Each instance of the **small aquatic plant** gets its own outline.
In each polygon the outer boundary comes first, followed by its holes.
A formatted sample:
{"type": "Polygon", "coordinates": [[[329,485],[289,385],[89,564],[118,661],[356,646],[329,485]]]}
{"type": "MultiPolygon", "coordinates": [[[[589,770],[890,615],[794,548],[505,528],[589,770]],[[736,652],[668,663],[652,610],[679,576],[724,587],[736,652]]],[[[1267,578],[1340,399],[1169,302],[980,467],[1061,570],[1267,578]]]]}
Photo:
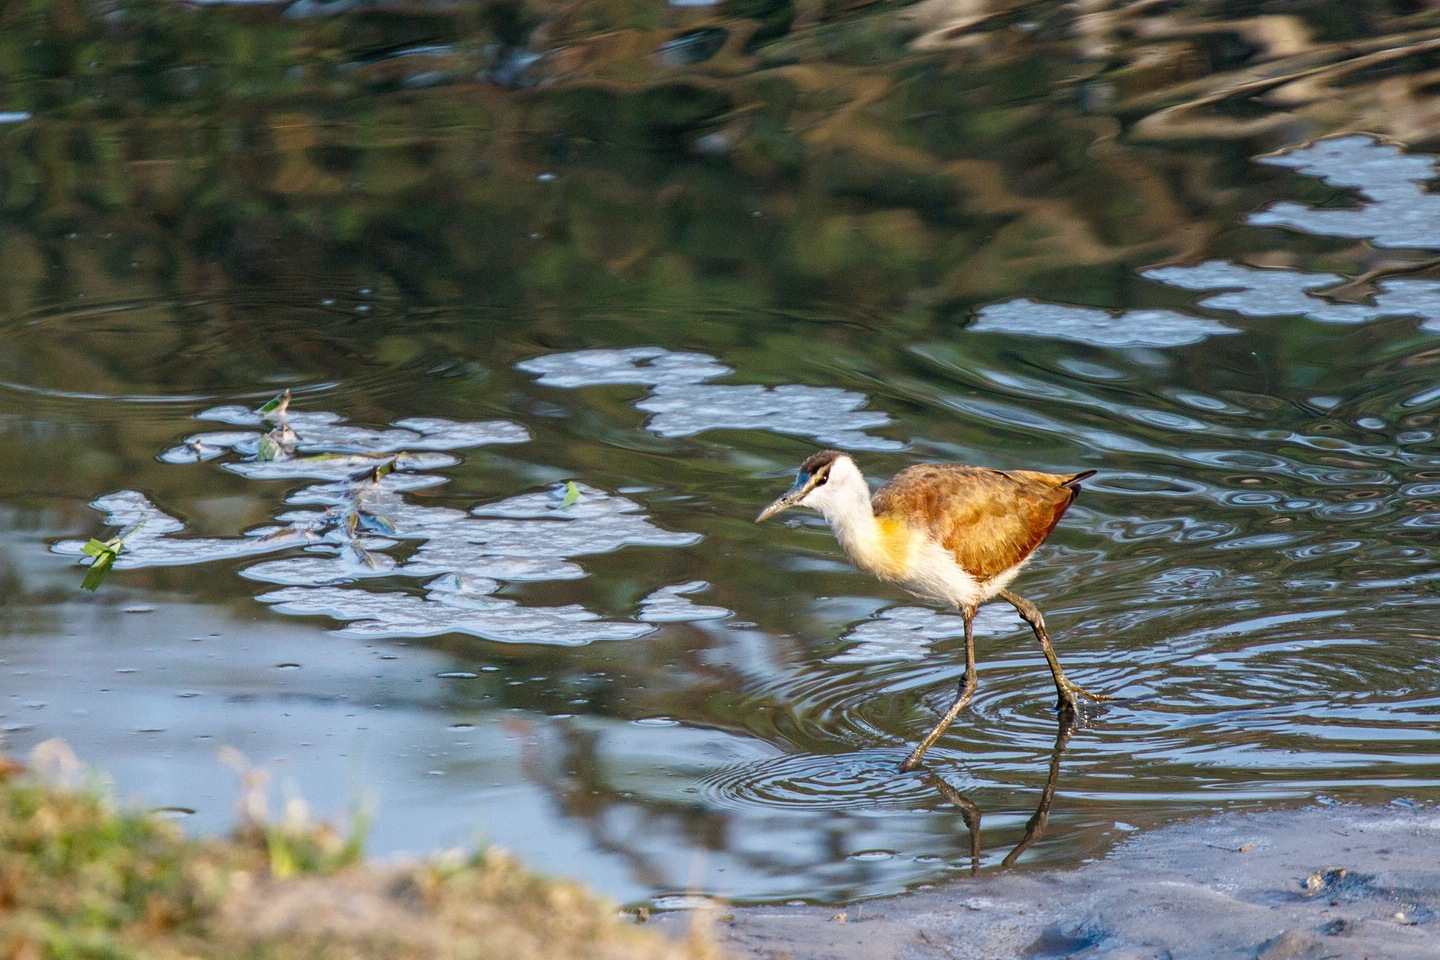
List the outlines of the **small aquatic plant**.
{"type": "Polygon", "coordinates": [[[82,590],[96,591],[112,570],[116,559],[123,548],[125,540],[139,529],[144,524],[144,520],[132,525],[116,536],[105,541],[92,538],[81,547],[83,553],[92,558],[82,584],[82,590]]]}

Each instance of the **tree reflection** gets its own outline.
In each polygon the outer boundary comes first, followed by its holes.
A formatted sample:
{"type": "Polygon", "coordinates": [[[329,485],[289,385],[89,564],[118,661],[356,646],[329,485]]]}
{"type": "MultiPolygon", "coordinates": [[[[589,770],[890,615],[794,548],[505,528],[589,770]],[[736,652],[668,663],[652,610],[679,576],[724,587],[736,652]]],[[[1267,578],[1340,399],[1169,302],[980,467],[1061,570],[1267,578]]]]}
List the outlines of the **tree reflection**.
{"type": "MultiPolygon", "coordinates": [[[[1024,5],[937,1],[796,13],[790,4],[734,2],[711,8],[633,6],[609,0],[433,8],[404,4],[318,9],[132,0],[102,6],[73,2],[8,6],[0,16],[0,111],[19,122],[0,122],[0,241],[12,270],[2,306],[17,314],[85,294],[91,302],[159,302],[224,334],[241,315],[247,328],[289,331],[285,339],[247,338],[245,363],[283,361],[297,346],[290,311],[360,285],[407,304],[589,305],[613,298],[665,307],[716,301],[774,306],[842,302],[920,327],[966,317],[976,302],[1024,293],[1106,306],[1119,302],[1138,264],[1206,255],[1214,237],[1274,183],[1235,174],[1235,159],[1350,125],[1422,143],[1433,136],[1437,99],[1423,79],[1440,41],[1440,12],[1417,4],[1345,9],[1321,2],[1294,4],[1285,15],[1236,16],[1233,3],[1024,5]]],[[[359,335],[370,342],[394,333],[378,323],[359,335]]]]}

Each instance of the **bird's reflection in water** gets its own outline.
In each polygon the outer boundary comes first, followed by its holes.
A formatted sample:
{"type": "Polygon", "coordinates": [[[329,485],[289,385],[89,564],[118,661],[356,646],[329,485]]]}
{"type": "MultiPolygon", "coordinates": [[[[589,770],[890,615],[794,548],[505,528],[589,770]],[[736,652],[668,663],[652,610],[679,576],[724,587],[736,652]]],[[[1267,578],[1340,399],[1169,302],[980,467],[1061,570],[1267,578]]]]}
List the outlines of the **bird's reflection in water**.
{"type": "MultiPolygon", "coordinates": [[[[617,757],[635,756],[634,745],[606,741],[606,733],[564,719],[539,727],[512,720],[512,731],[521,741],[521,766],[526,778],[551,797],[566,820],[584,828],[594,849],[614,858],[640,895],[699,894],[735,897],[739,875],[769,899],[803,896],[843,903],[886,868],[907,864],[906,856],[863,857],[855,851],[884,850],[889,844],[877,843],[877,826],[890,820],[871,815],[877,810],[908,811],[925,820],[936,811],[935,794],[957,811],[969,832],[970,872],[979,872],[982,844],[980,807],[932,770],[896,774],[893,749],[881,748],[838,756],[801,752],[721,768],[691,791],[635,790],[633,780],[617,779],[617,757]],[[763,817],[791,845],[742,843],[738,835],[763,817]],[[687,857],[675,857],[676,849],[692,852],[687,857]]],[[[1046,781],[1036,810],[1025,825],[1022,839],[1000,862],[1008,868],[1044,835],[1065,750],[1075,729],[1075,716],[1064,710],[1058,719],[1046,781]]],[[[897,873],[897,884],[932,878],[897,873]]],[[[926,849],[925,860],[935,862],[950,859],[926,849]]],[[[926,828],[926,847],[939,839],[926,828]]]]}
{"type": "MultiPolygon", "coordinates": [[[[1048,774],[1037,808],[1026,824],[1021,840],[1002,860],[1002,867],[1012,866],[1035,841],[1044,835],[1058,780],[1062,757],[1075,728],[1073,717],[1062,711],[1057,721],[1056,735],[1050,758],[1048,774]]],[[[957,808],[970,834],[971,873],[978,873],[980,868],[981,848],[981,826],[982,812],[979,806],[933,771],[926,775],[945,800],[957,808]]]]}

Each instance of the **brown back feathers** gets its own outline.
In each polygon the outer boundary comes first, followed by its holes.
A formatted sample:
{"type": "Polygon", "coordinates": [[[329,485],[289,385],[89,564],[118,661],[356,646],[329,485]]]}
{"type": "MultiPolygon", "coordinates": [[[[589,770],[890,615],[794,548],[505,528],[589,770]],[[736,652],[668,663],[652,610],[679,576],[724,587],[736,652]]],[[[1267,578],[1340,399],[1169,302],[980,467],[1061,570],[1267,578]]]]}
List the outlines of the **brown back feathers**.
{"type": "Polygon", "coordinates": [[[872,504],[877,519],[901,519],[912,527],[928,528],[931,536],[954,554],[957,564],[983,582],[1022,561],[1033,552],[1057,524],[1078,493],[1078,483],[1091,474],[1058,475],[1029,471],[1006,471],[958,465],[924,464],[904,469],[874,494],[872,504]]]}

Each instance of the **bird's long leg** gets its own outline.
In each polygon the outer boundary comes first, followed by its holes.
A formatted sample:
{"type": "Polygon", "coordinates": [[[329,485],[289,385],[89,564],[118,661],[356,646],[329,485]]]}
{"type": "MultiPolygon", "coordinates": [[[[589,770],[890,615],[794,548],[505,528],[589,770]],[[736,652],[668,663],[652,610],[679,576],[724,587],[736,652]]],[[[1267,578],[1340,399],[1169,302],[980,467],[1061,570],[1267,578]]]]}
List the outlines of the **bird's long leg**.
{"type": "Polygon", "coordinates": [[[1089,692],[1070,681],[1065,675],[1060,665],[1045,627],[1043,615],[1034,604],[1009,590],[999,592],[1000,597],[1013,605],[1021,617],[1029,624],[1041,646],[1050,668],[1056,685],[1059,698],[1059,708],[1078,712],[1078,697],[1082,696],[1096,702],[1110,701],[1115,698],[1089,692]]]}
{"type": "Polygon", "coordinates": [[[974,650],[973,625],[975,608],[961,608],[964,625],[966,671],[961,680],[957,698],[938,723],[915,748],[900,766],[900,772],[912,771],[918,766],[924,754],[939,738],[968,704],[973,696],[977,685],[974,650]]]}

